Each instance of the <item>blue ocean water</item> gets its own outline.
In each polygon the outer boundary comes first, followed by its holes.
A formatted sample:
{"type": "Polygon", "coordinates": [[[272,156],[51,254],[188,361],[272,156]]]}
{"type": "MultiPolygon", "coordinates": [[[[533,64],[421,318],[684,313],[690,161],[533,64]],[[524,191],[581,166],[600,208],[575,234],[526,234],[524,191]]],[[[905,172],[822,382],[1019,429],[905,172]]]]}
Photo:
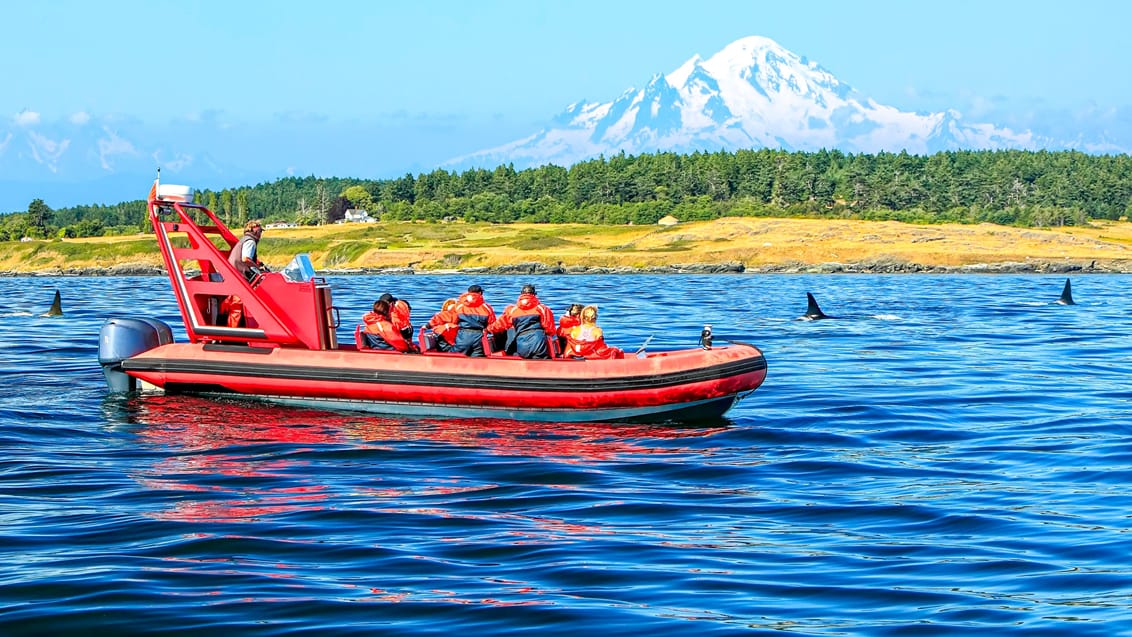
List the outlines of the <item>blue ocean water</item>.
{"type": "MultiPolygon", "coordinates": [[[[1,636],[94,634],[437,635],[469,630],[482,634],[1106,635],[1132,634],[1132,276],[1074,275],[1075,306],[1055,305],[1065,277],[1030,275],[745,275],[677,276],[536,276],[540,296],[558,313],[570,302],[597,303],[608,342],[632,351],[651,336],[653,350],[694,346],[703,323],[711,323],[718,338],[753,342],[768,356],[768,381],[720,421],[677,425],[572,424],[382,418],[175,396],[108,396],[96,359],[99,327],[110,316],[152,316],[169,322],[182,340],[180,316],[164,278],[0,278],[0,624],[1,636]],[[836,320],[800,322],[808,290],[836,320]],[[58,288],[66,316],[42,317],[58,288]]],[[[497,310],[513,301],[525,277],[415,276],[331,277],[347,331],[383,291],[409,299],[418,323],[471,283],[480,283],[497,310]]]]}

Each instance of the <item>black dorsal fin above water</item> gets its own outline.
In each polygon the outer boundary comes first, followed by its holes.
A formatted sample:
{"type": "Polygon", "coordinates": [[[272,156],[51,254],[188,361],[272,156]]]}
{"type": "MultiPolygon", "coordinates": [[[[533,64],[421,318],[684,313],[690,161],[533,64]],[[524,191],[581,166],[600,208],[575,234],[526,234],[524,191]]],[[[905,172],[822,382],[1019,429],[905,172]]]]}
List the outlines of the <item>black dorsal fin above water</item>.
{"type": "Polygon", "coordinates": [[[1059,299],[1054,303],[1064,305],[1074,305],[1075,303],[1072,297],[1071,284],[1069,279],[1067,278],[1062,292],[1059,299]]]}
{"type": "Polygon", "coordinates": [[[60,292],[56,290],[52,304],[50,308],[43,316],[62,316],[63,314],[61,307],[61,297],[60,292]]]}
{"type": "Polygon", "coordinates": [[[809,292],[807,292],[807,308],[805,314],[799,318],[802,320],[818,320],[836,318],[825,314],[821,309],[813,295],[809,292]]]}

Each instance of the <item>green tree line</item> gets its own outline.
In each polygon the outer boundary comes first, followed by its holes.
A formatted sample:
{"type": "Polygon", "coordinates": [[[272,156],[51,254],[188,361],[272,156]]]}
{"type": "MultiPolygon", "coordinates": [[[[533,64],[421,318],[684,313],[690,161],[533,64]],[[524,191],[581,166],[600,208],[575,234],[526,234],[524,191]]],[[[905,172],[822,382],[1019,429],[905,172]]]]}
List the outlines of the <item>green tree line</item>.
{"type": "MultiPolygon", "coordinates": [[[[196,198],[235,227],[249,218],[305,224],[328,223],[342,218],[347,207],[363,208],[376,217],[394,220],[616,224],[651,224],[669,214],[683,221],[733,216],[796,216],[904,221],[918,223],[982,223],[1040,227],[1081,224],[1088,219],[1121,219],[1132,211],[1132,158],[1126,155],[1093,155],[1072,151],[948,151],[925,156],[902,153],[848,154],[837,151],[798,152],[764,149],[716,153],[620,155],[581,162],[568,168],[550,165],[519,171],[510,166],[454,172],[443,170],[382,180],[291,177],[243,188],[197,191],[196,198]]],[[[87,236],[147,230],[144,201],[108,205],[78,206],[51,211],[38,198],[27,211],[0,218],[0,240],[24,237],[87,236]]]]}

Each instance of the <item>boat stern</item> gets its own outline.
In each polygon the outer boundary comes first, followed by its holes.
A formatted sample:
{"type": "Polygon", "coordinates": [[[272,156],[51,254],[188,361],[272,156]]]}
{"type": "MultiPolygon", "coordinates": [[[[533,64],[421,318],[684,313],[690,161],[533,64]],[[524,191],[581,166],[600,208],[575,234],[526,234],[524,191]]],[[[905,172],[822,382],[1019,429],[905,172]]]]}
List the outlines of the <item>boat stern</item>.
{"type": "Polygon", "coordinates": [[[111,393],[121,393],[137,391],[139,381],[122,370],[122,361],[159,346],[173,342],[172,330],[167,324],[157,319],[141,318],[109,318],[100,329],[99,352],[99,361],[111,393]]]}

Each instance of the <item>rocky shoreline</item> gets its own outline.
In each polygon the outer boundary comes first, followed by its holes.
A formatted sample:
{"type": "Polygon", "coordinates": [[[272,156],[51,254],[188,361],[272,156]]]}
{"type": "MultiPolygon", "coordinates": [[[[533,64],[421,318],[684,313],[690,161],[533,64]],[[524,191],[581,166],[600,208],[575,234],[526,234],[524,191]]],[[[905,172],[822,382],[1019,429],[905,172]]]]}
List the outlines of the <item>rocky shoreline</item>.
{"type": "MultiPolygon", "coordinates": [[[[739,262],[675,264],[640,268],[551,265],[539,262],[524,262],[489,268],[483,267],[442,270],[420,270],[408,267],[384,268],[323,269],[320,274],[337,276],[360,275],[427,275],[434,274],[477,275],[584,275],[607,274],[970,274],[974,273],[999,274],[1132,273],[1132,261],[1070,261],[1029,260],[1024,262],[981,263],[958,266],[935,266],[895,260],[875,260],[857,263],[785,263],[748,267],[739,262]]],[[[102,268],[92,267],[52,269],[30,272],[0,271],[2,277],[32,276],[36,277],[83,276],[165,276],[165,269],[160,266],[140,264],[125,264],[102,268]]]]}

